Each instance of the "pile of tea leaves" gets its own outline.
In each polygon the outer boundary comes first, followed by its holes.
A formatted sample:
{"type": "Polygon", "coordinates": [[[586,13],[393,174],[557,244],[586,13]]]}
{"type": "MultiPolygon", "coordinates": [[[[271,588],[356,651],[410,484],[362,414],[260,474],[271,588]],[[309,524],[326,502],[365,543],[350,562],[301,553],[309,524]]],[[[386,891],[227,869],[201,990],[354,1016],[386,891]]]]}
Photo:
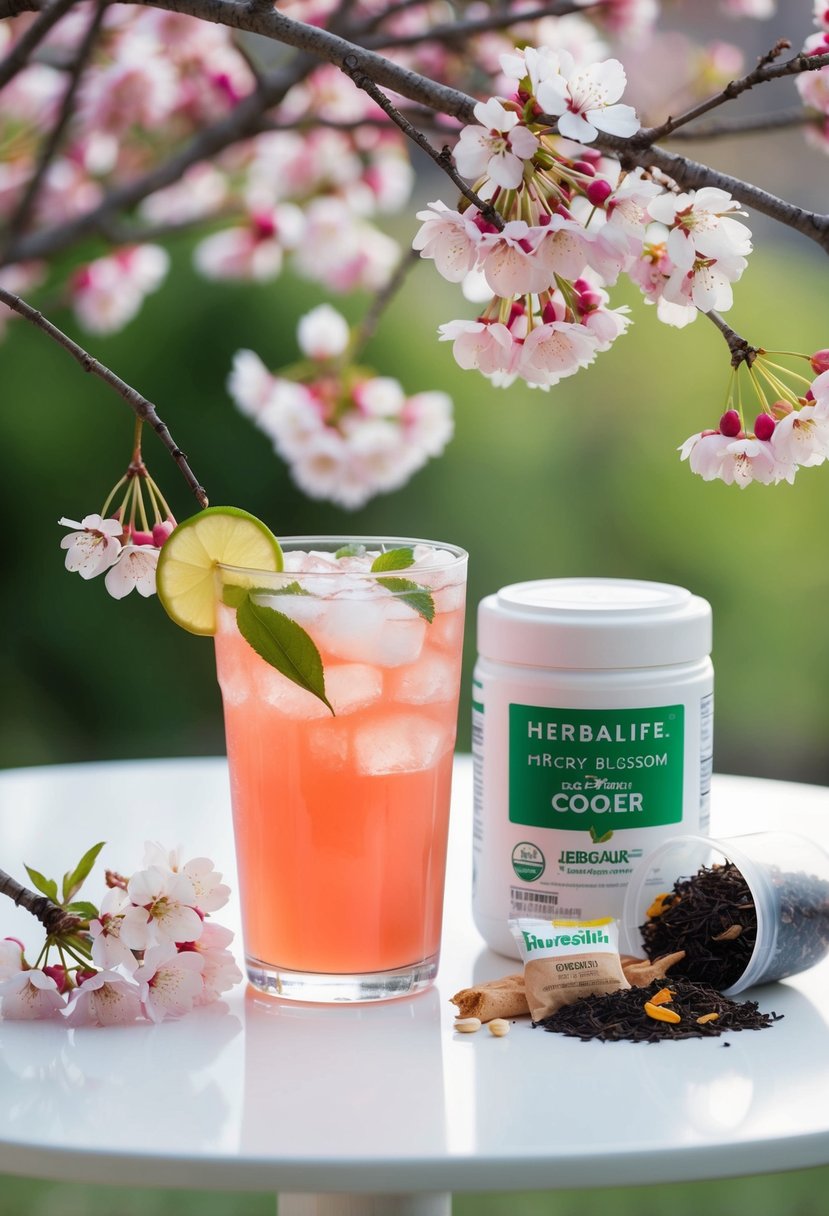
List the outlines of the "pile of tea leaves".
{"type": "Polygon", "coordinates": [[[737,1002],[722,996],[710,986],[683,979],[670,980],[658,979],[647,985],[583,997],[534,1024],[546,1030],[583,1040],[654,1042],[673,1039],[714,1037],[735,1031],[764,1029],[784,1015],[762,1012],[754,1001],[737,1002]]]}
{"type": "Polygon", "coordinates": [[[676,881],[672,892],[657,897],[648,910],[648,920],[640,928],[644,950],[650,960],[677,951],[683,951],[685,956],[673,972],[701,984],[707,984],[718,990],[729,989],[744,972],[753,953],[757,932],[757,916],[751,892],[741,872],[731,861],[724,864],[701,868],[693,877],[676,881]]]}

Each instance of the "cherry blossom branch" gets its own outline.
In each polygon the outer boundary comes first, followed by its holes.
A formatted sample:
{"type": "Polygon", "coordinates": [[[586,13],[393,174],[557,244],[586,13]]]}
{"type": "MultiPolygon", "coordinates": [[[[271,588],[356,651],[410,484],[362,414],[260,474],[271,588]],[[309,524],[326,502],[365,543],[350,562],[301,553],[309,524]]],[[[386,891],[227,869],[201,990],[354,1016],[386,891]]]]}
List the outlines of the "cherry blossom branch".
{"type": "MultiPolygon", "coordinates": [[[[0,65],[0,90],[4,87],[25,67],[32,53],[50,31],[75,4],[77,0],[53,0],[52,4],[42,12],[39,16],[20,37],[0,65]]],[[[0,20],[23,10],[13,7],[11,12],[5,12],[5,5],[0,5],[0,20]]]]}
{"type": "Polygon", "coordinates": [[[721,92],[694,106],[676,118],[670,117],[660,125],[642,129],[631,138],[631,146],[638,147],[654,144],[667,137],[680,128],[758,85],[776,79],[818,69],[829,64],[829,54],[811,56],[799,53],[783,63],[774,62],[783,49],[789,48],[791,44],[782,39],[764,56],[759,60],[758,65],[753,71],[736,80],[729,82],[721,92]]]}
{"type": "Polygon", "coordinates": [[[802,126],[819,121],[820,117],[817,113],[799,106],[769,114],[750,115],[735,119],[723,119],[698,127],[676,130],[667,137],[670,141],[695,142],[706,142],[717,139],[768,132],[802,126]]]}
{"type": "Polygon", "coordinates": [[[737,368],[741,363],[745,363],[748,367],[752,365],[758,353],[758,348],[753,347],[726,322],[720,314],[712,310],[705,314],[722,333],[730,350],[732,367],[737,368]]]}
{"type": "Polygon", "coordinates": [[[71,355],[85,371],[100,378],[122,397],[140,420],[150,426],[170,453],[201,507],[209,505],[207,495],[190,468],[185,454],[174,441],[168,427],[158,415],[155,405],[71,339],[38,311],[18,296],[0,287],[0,301],[42,331],[71,355]]]}
{"type": "Polygon", "coordinates": [[[44,927],[49,936],[62,936],[76,930],[83,922],[80,918],[66,911],[44,895],[39,895],[25,887],[0,868],[0,894],[8,896],[18,906],[22,907],[36,917],[44,927]]]}
{"type": "Polygon", "coordinates": [[[5,245],[9,246],[32,218],[36,202],[49,168],[60,145],[74,110],[74,105],[83,75],[99,35],[109,0],[98,0],[89,24],[70,70],[69,80],[61,104],[60,110],[52,130],[42,146],[36,166],[9,222],[5,245]]]}
{"type": "Polygon", "coordinates": [[[10,262],[44,258],[68,248],[81,238],[94,233],[106,234],[113,221],[121,212],[131,209],[151,194],[178,181],[190,167],[213,157],[239,141],[258,132],[263,115],[282,100],[289,89],[305,77],[315,64],[302,56],[286,70],[273,73],[262,81],[259,87],[237,104],[230,113],[199,133],[183,148],[145,174],[110,191],[97,206],[65,223],[21,238],[0,259],[0,266],[10,262]]]}
{"type": "Polygon", "coordinates": [[[464,180],[454,168],[451,149],[445,145],[439,152],[394,106],[386,96],[359,67],[358,56],[347,56],[341,68],[355,85],[367,93],[409,139],[429,155],[447,175],[465,197],[477,207],[487,220],[500,230],[504,227],[503,218],[490,202],[483,200],[464,180]]]}
{"type": "Polygon", "coordinates": [[[420,252],[409,248],[403,253],[394,272],[385,285],[376,295],[372,303],[354,332],[348,353],[349,359],[353,361],[358,353],[374,334],[384,311],[404,284],[410,272],[420,261],[420,252]]]}
{"type": "Polygon", "coordinates": [[[594,6],[575,3],[570,0],[560,0],[519,12],[505,9],[482,18],[436,25],[422,32],[402,35],[385,35],[379,34],[374,37],[359,37],[360,45],[373,49],[410,47],[434,41],[455,42],[482,33],[506,29],[516,25],[549,17],[558,17],[573,14],[594,6]]]}

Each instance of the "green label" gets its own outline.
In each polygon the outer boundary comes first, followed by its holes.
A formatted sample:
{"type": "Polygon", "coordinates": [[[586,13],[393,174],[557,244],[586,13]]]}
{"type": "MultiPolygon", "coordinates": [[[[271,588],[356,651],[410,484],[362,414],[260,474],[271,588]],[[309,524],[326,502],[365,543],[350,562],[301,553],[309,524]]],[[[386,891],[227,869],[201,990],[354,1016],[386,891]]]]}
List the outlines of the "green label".
{"type": "Polygon", "coordinates": [[[681,822],[683,797],[684,706],[678,705],[631,710],[573,710],[512,704],[509,708],[510,753],[509,772],[509,821],[534,827],[589,831],[592,841],[608,840],[613,831],[681,822]]]}
{"type": "Polygon", "coordinates": [[[543,875],[546,864],[542,851],[534,844],[522,841],[512,850],[512,863],[513,869],[518,878],[525,882],[534,882],[543,875]]]}

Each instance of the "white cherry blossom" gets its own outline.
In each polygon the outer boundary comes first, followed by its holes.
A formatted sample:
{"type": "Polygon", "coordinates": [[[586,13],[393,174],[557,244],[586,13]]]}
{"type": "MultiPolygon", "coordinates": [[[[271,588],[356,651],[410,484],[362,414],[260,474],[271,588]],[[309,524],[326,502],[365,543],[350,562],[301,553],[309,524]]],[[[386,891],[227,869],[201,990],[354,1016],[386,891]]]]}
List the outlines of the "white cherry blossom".
{"type": "Polygon", "coordinates": [[[153,546],[144,544],[140,545],[128,543],[122,547],[117,563],[110,567],[105,577],[105,585],[108,592],[114,599],[122,599],[134,589],[144,598],[156,593],[156,571],[160,550],[153,546]]]}
{"type": "Polygon", "coordinates": [[[125,910],[120,932],[121,940],[133,950],[143,950],[160,942],[188,942],[197,939],[202,929],[202,920],[195,908],[196,896],[192,882],[187,876],[163,870],[155,865],[135,873],[129,881],[127,891],[131,905],[125,910]]]}
{"type": "Polygon", "coordinates": [[[623,66],[618,60],[611,59],[584,67],[577,67],[571,55],[565,51],[559,51],[558,56],[558,72],[547,75],[537,85],[536,97],[545,112],[558,116],[558,129],[563,136],[581,143],[589,143],[596,139],[599,131],[623,137],[632,136],[639,128],[639,121],[632,106],[617,103],[625,88],[626,78],[623,66]]]}
{"type": "Polygon", "coordinates": [[[0,982],[16,975],[23,970],[24,954],[23,947],[17,939],[11,938],[0,939],[0,982]]]}
{"type": "Polygon", "coordinates": [[[0,983],[0,1016],[8,1020],[31,1020],[53,1016],[65,1007],[65,1002],[58,989],[58,985],[52,977],[37,969],[29,969],[15,974],[0,983]]]}
{"type": "Polygon", "coordinates": [[[665,191],[648,202],[648,215],[669,229],[667,240],[667,252],[675,266],[684,271],[690,271],[698,259],[717,260],[719,271],[734,281],[745,267],[745,257],[752,251],[751,232],[747,226],[732,218],[733,214],[745,214],[728,192],[715,187],[705,187],[698,191],[678,194],[665,191]]]}
{"type": "Polygon", "coordinates": [[[543,259],[536,254],[536,244],[544,230],[530,228],[524,220],[514,220],[505,224],[502,230],[482,235],[479,250],[480,264],[487,283],[496,296],[506,298],[539,293],[552,286],[554,273],[547,259],[543,259]]]}
{"type": "Polygon", "coordinates": [[[506,109],[496,97],[477,103],[472,111],[480,124],[464,127],[454,150],[455,163],[461,175],[470,179],[486,176],[498,186],[508,189],[515,189],[522,182],[526,160],[531,160],[538,148],[538,138],[520,123],[519,115],[513,110],[506,109]]]}
{"type": "Polygon", "coordinates": [[[179,849],[167,850],[155,842],[146,842],[143,863],[146,868],[154,867],[163,871],[168,869],[171,874],[183,874],[192,884],[196,907],[203,913],[211,913],[218,910],[226,904],[230,895],[230,888],[221,882],[222,874],[215,869],[213,861],[205,857],[198,857],[182,863],[179,849]]]}
{"type": "Polygon", "coordinates": [[[218,999],[220,995],[242,981],[243,975],[228,948],[233,939],[233,932],[224,926],[211,922],[207,922],[199,939],[192,944],[192,949],[203,961],[202,977],[203,989],[194,1000],[197,1005],[207,1004],[218,999]]]}
{"type": "Polygon", "coordinates": [[[79,522],[63,517],[59,520],[60,526],[78,529],[61,538],[61,548],[66,549],[65,568],[69,571],[78,573],[87,580],[107,570],[117,562],[122,550],[121,537],[123,533],[123,526],[120,521],[108,518],[104,519],[98,514],[89,514],[79,522]]]}
{"type": "Polygon", "coordinates": [[[92,959],[96,966],[105,969],[112,969],[120,966],[131,972],[135,970],[137,963],[133,952],[121,939],[121,928],[125,911],[130,905],[129,899],[125,891],[119,887],[108,888],[100,906],[100,917],[90,920],[89,931],[92,938],[92,959]]]}
{"type": "Polygon", "coordinates": [[[486,376],[499,372],[510,372],[513,358],[513,337],[505,324],[458,319],[439,326],[440,341],[453,341],[453,355],[458,365],[466,370],[477,368],[486,376]]]}
{"type": "Polygon", "coordinates": [[[149,947],[145,952],[143,962],[136,972],[134,977],[139,986],[141,1004],[146,1016],[155,1022],[160,1022],[167,1017],[178,1017],[188,1013],[202,996],[204,960],[199,954],[191,950],[179,952],[172,942],[149,947]]]}
{"type": "Polygon", "coordinates": [[[463,213],[451,209],[439,200],[429,204],[427,209],[417,213],[417,217],[423,224],[412,240],[412,247],[421,252],[421,257],[434,260],[436,269],[443,278],[450,282],[461,282],[476,264],[478,249],[482,234],[474,219],[480,214],[475,207],[463,213]]]}
{"type": "Polygon", "coordinates": [[[327,360],[343,354],[347,348],[350,337],[350,329],[345,318],[329,304],[322,304],[300,318],[297,329],[297,338],[300,349],[306,357],[316,360],[327,360]]]}
{"type": "Polygon", "coordinates": [[[770,442],[775,456],[779,461],[805,467],[822,464],[829,456],[829,413],[817,406],[808,404],[793,411],[778,421],[770,442]]]}
{"type": "Polygon", "coordinates": [[[227,390],[241,413],[254,418],[268,403],[274,390],[275,378],[255,352],[245,349],[236,352],[233,358],[231,371],[226,384],[227,390]]]}
{"type": "Polygon", "coordinates": [[[104,1026],[132,1022],[141,1016],[141,1005],[138,985],[111,970],[102,970],[84,981],[71,997],[65,1021],[72,1027],[87,1025],[104,1026]]]}
{"type": "Polygon", "coordinates": [[[534,327],[523,343],[518,368],[519,375],[529,383],[548,387],[586,367],[594,360],[598,345],[597,338],[584,326],[564,321],[556,321],[534,327]]]}
{"type": "Polygon", "coordinates": [[[752,438],[734,438],[715,432],[693,435],[680,447],[681,459],[688,459],[691,470],[707,481],[719,479],[728,484],[735,484],[744,490],[753,480],[767,485],[782,480],[793,482],[796,468],[793,464],[778,460],[770,443],[752,438]]]}

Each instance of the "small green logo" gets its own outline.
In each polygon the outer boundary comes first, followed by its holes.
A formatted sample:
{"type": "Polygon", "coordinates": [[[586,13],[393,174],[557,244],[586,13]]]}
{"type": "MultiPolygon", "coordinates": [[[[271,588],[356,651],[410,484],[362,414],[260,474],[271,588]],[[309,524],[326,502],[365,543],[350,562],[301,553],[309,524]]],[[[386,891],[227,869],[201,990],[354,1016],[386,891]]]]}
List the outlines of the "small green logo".
{"type": "Polygon", "coordinates": [[[608,830],[603,833],[591,824],[589,830],[590,837],[594,844],[604,843],[610,840],[614,833],[612,829],[608,830]]]}
{"type": "Polygon", "coordinates": [[[525,882],[532,882],[540,878],[544,871],[546,863],[542,851],[534,844],[527,842],[519,842],[512,851],[512,866],[518,878],[525,882]]]}

